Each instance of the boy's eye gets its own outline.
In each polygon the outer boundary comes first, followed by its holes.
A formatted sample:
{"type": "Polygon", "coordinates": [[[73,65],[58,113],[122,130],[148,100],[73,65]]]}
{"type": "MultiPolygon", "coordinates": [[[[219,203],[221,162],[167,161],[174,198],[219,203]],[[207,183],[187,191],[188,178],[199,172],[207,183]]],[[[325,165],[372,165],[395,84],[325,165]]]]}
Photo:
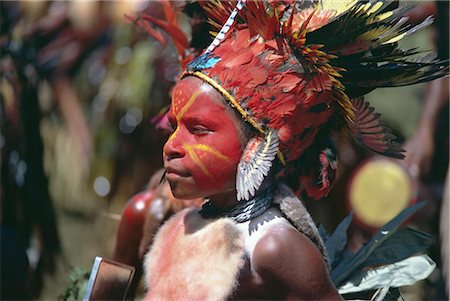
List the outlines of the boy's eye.
{"type": "Polygon", "coordinates": [[[168,126],[169,124],[169,129],[167,129],[171,132],[174,132],[176,130],[177,126],[176,122],[174,122],[170,120],[169,119],[168,126]]]}
{"type": "Polygon", "coordinates": [[[190,131],[191,133],[200,135],[208,133],[212,131],[208,128],[202,125],[194,125],[190,127],[190,131]]]}

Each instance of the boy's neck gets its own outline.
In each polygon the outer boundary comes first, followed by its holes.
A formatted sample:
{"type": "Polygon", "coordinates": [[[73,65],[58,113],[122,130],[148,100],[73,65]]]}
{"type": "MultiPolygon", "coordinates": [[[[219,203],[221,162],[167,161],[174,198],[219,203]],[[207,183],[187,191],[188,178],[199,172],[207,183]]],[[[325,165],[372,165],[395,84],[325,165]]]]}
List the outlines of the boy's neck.
{"type": "MultiPolygon", "coordinates": [[[[218,194],[210,196],[208,198],[210,202],[215,208],[220,209],[226,210],[235,206],[240,202],[246,202],[245,200],[237,201],[237,193],[235,188],[233,188],[218,194]]],[[[271,175],[266,177],[260,187],[256,193],[257,194],[267,189],[272,186],[276,186],[276,182],[271,175]]]]}
{"type": "Polygon", "coordinates": [[[219,194],[213,195],[208,198],[209,200],[215,208],[225,210],[229,208],[233,207],[238,203],[236,190],[234,189],[230,189],[230,190],[223,192],[219,194]]]}
{"type": "Polygon", "coordinates": [[[248,200],[237,201],[236,196],[236,192],[232,190],[212,196],[207,202],[203,204],[200,214],[203,218],[227,217],[237,222],[243,222],[251,219],[264,213],[267,209],[271,207],[276,184],[274,181],[268,180],[263,183],[255,196],[248,200]]]}

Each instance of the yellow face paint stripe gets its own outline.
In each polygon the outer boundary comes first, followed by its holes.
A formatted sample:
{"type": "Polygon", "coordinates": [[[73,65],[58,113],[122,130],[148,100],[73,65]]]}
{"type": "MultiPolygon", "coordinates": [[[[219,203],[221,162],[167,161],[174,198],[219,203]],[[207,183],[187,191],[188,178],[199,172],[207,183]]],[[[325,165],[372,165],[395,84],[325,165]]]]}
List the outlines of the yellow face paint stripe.
{"type": "Polygon", "coordinates": [[[179,130],[179,127],[177,127],[174,132],[170,135],[166,143],[170,141],[175,138],[175,137],[179,130]]]}
{"type": "Polygon", "coordinates": [[[195,101],[198,96],[201,92],[202,91],[198,90],[194,92],[186,104],[183,106],[178,114],[175,114],[175,117],[177,121],[177,127],[174,132],[170,135],[167,141],[168,142],[174,139],[179,130],[179,122],[185,113],[192,105],[195,101]]]}
{"type": "Polygon", "coordinates": [[[229,158],[223,154],[216,150],[212,148],[207,145],[203,144],[196,144],[194,145],[189,145],[190,148],[193,149],[207,152],[213,155],[217,158],[228,162],[229,160],[229,158]]]}
{"type": "Polygon", "coordinates": [[[176,114],[176,117],[177,121],[181,120],[181,119],[187,110],[190,108],[202,91],[199,89],[195,91],[190,98],[187,103],[183,106],[178,114],[176,114]]]}
{"type": "Polygon", "coordinates": [[[191,158],[200,168],[203,173],[207,176],[211,178],[212,176],[210,172],[208,171],[206,167],[197,155],[191,146],[187,144],[184,144],[183,146],[186,150],[191,158]]]}

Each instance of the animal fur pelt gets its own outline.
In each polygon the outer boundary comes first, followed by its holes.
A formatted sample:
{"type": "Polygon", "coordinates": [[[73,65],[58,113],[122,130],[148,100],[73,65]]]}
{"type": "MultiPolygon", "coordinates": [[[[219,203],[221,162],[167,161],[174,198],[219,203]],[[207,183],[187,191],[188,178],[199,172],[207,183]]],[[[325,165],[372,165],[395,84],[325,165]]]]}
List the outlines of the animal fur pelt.
{"type": "Polygon", "coordinates": [[[185,209],[167,221],[158,233],[151,249],[144,260],[146,286],[148,290],[144,300],[225,300],[231,295],[237,285],[236,281],[240,270],[244,264],[244,243],[242,235],[236,227],[234,222],[228,219],[208,220],[200,228],[193,231],[186,226],[190,214],[198,214],[195,209],[185,209]]]}
{"type": "Polygon", "coordinates": [[[302,233],[306,235],[319,248],[328,266],[328,261],[325,247],[315,224],[307,210],[302,203],[285,184],[280,183],[277,188],[277,192],[275,194],[273,202],[279,205],[280,209],[289,221],[292,224],[302,233]]]}

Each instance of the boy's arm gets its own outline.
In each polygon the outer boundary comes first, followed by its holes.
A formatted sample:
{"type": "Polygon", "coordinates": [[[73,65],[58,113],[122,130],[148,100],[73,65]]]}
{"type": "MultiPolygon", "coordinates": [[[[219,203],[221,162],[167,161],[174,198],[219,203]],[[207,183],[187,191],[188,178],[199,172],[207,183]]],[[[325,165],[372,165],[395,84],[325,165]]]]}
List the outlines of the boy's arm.
{"type": "Polygon", "coordinates": [[[343,300],[332,283],[329,277],[325,261],[320,251],[309,238],[292,228],[282,226],[275,228],[261,239],[257,244],[254,251],[252,262],[255,270],[266,283],[274,283],[285,288],[287,300],[343,300]]]}

